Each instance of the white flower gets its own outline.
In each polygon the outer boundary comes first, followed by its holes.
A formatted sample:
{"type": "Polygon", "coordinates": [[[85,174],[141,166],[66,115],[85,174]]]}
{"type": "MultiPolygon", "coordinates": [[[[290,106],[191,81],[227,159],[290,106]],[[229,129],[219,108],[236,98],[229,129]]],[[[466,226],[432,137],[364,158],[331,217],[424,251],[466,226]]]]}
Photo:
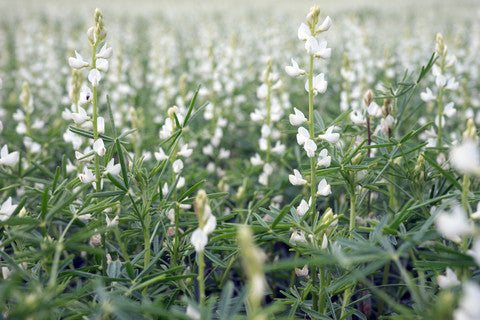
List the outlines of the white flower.
{"type": "Polygon", "coordinates": [[[91,69],[88,75],[88,79],[92,85],[93,87],[97,87],[102,77],[100,72],[96,69],[91,69]]]}
{"type": "Polygon", "coordinates": [[[107,226],[107,227],[116,226],[118,225],[119,221],[119,216],[117,215],[113,218],[115,219],[110,220],[108,216],[109,215],[105,215],[107,226]]]}
{"type": "Polygon", "coordinates": [[[300,173],[297,169],[294,169],[294,173],[293,175],[289,175],[289,180],[292,185],[303,185],[307,183],[307,180],[303,179],[302,175],[300,173]]]}
{"type": "Polygon", "coordinates": [[[198,228],[192,233],[191,238],[191,243],[194,247],[196,252],[203,252],[205,247],[208,242],[208,238],[204,231],[202,229],[198,228]]]}
{"type": "Polygon", "coordinates": [[[1,150],[0,153],[0,165],[11,166],[13,166],[17,164],[19,160],[19,152],[17,151],[9,153],[8,150],[8,146],[4,145],[1,150]]]}
{"type": "Polygon", "coordinates": [[[289,117],[290,124],[293,126],[298,126],[306,122],[307,122],[307,120],[304,114],[299,109],[295,108],[294,109],[294,114],[290,114],[289,117]]]}
{"type": "Polygon", "coordinates": [[[163,149],[163,148],[160,147],[159,150],[159,152],[155,152],[154,155],[156,159],[156,160],[160,162],[168,159],[168,155],[166,155],[163,149]]]}
{"type": "Polygon", "coordinates": [[[316,31],[319,32],[323,32],[329,30],[329,29],[332,25],[332,21],[330,17],[328,15],[321,24],[317,27],[316,31]]]}
{"type": "Polygon", "coordinates": [[[458,308],[454,311],[453,315],[455,320],[478,320],[480,313],[480,288],[475,282],[468,281],[463,284],[463,294],[460,300],[458,308]]]}
{"type": "Polygon", "coordinates": [[[297,214],[301,217],[305,215],[308,211],[310,206],[308,202],[303,199],[302,199],[299,205],[296,209],[297,214]]]}
{"type": "Polygon", "coordinates": [[[331,132],[336,128],[334,126],[330,126],[326,131],[325,134],[322,134],[317,137],[319,138],[333,144],[333,143],[337,143],[340,137],[340,135],[339,133],[335,133],[331,132]]]}
{"type": "Polygon", "coordinates": [[[256,153],[252,158],[251,156],[250,160],[253,166],[258,166],[263,164],[263,161],[258,153],[256,153]]]}
{"type": "Polygon", "coordinates": [[[101,134],[103,134],[105,131],[105,121],[103,117],[98,117],[97,120],[97,132],[101,134]]]}
{"type": "Polygon", "coordinates": [[[93,95],[91,89],[87,86],[83,85],[80,91],[79,98],[79,103],[80,105],[84,105],[88,102],[90,102],[93,95]]]}
{"type": "Polygon", "coordinates": [[[76,124],[81,124],[90,119],[86,112],[82,107],[78,107],[78,113],[72,113],[72,118],[76,124]]]}
{"type": "Polygon", "coordinates": [[[474,240],[474,241],[471,249],[467,251],[467,254],[471,256],[477,264],[478,265],[480,266],[480,239],[478,238],[474,240]]]}
{"type": "Polygon", "coordinates": [[[435,224],[439,232],[441,233],[443,237],[456,242],[461,242],[461,237],[468,234],[472,231],[472,227],[462,207],[458,206],[454,206],[450,212],[443,211],[439,213],[435,220],[435,224]]]}
{"type": "Polygon", "coordinates": [[[441,87],[445,86],[445,85],[447,81],[447,80],[445,76],[441,74],[438,74],[436,77],[435,82],[437,86],[437,87],[441,88],[441,87]]]}
{"type": "Polygon", "coordinates": [[[447,267],[446,271],[446,275],[441,275],[437,276],[437,281],[439,286],[443,289],[455,286],[460,284],[460,282],[457,277],[454,271],[451,269],[447,267]]]}
{"type": "Polygon", "coordinates": [[[453,147],[450,151],[450,160],[454,168],[461,173],[466,174],[480,174],[480,154],[478,148],[477,143],[472,140],[467,140],[467,141],[457,146],[453,147]]]}
{"type": "Polygon", "coordinates": [[[325,178],[319,182],[317,189],[317,195],[326,196],[330,195],[331,193],[331,187],[327,182],[325,178]]]}
{"type": "Polygon", "coordinates": [[[307,241],[303,232],[301,231],[297,233],[297,232],[295,229],[292,233],[291,238],[290,236],[290,241],[289,241],[292,245],[296,245],[298,243],[306,243],[307,241]]]}
{"type": "Polygon", "coordinates": [[[206,145],[206,146],[202,148],[202,153],[205,155],[209,155],[213,156],[214,149],[212,145],[210,144],[206,145]]]}
{"type": "Polygon", "coordinates": [[[0,212],[0,221],[6,221],[13,213],[17,207],[17,205],[12,205],[12,198],[10,197],[1,205],[0,212]]]}
{"type": "Polygon", "coordinates": [[[326,233],[324,233],[322,241],[321,247],[323,250],[327,249],[328,245],[328,239],[326,235],[326,233]]]}
{"type": "Polygon", "coordinates": [[[96,140],[95,141],[93,145],[93,150],[100,156],[104,156],[106,152],[106,149],[104,145],[103,139],[100,138],[96,140]]]}
{"type": "Polygon", "coordinates": [[[480,219],[480,202],[478,202],[477,205],[476,211],[471,214],[471,218],[474,219],[480,219]]]}
{"type": "Polygon", "coordinates": [[[107,59],[111,58],[113,54],[113,50],[112,48],[107,46],[107,43],[105,43],[103,47],[101,49],[99,53],[97,53],[96,57],[99,58],[107,59]]]}
{"type": "Polygon", "coordinates": [[[308,266],[309,265],[305,265],[302,269],[297,268],[293,269],[295,270],[295,274],[299,277],[307,277],[309,273],[308,266]]]}
{"type": "Polygon", "coordinates": [[[294,78],[296,78],[300,76],[301,75],[305,74],[305,70],[299,68],[299,66],[297,62],[292,58],[291,59],[292,66],[286,66],[285,69],[286,73],[290,76],[294,78]]]}
{"type": "Polygon", "coordinates": [[[104,72],[108,71],[109,65],[109,64],[108,60],[101,58],[96,60],[96,68],[100,71],[104,72]]]}
{"type": "Polygon", "coordinates": [[[183,162],[181,159],[178,159],[174,161],[172,165],[173,169],[173,170],[175,173],[179,173],[183,168],[184,167],[183,162]]]}
{"type": "Polygon", "coordinates": [[[81,214],[83,215],[79,215],[77,218],[81,221],[84,222],[88,222],[92,217],[92,215],[90,214],[81,214]]]}
{"type": "Polygon", "coordinates": [[[193,151],[193,149],[189,149],[188,146],[188,144],[186,144],[182,146],[180,150],[177,154],[186,158],[190,157],[192,155],[193,151]]]}
{"type": "Polygon", "coordinates": [[[199,320],[201,319],[201,315],[199,311],[195,308],[193,307],[189,304],[187,307],[186,311],[186,315],[192,319],[193,320],[199,320]]]}
{"type": "MultiPolygon", "coordinates": [[[[215,230],[216,226],[216,217],[212,214],[211,213],[211,209],[210,212],[208,219],[202,229],[207,236],[213,232],[215,230]]],[[[210,208],[208,205],[206,207],[210,208]]],[[[207,212],[207,210],[204,211],[207,212]]]]}
{"type": "Polygon", "coordinates": [[[320,45],[317,41],[315,37],[309,37],[305,43],[305,50],[306,48],[308,54],[317,57],[324,59],[327,59],[331,57],[331,48],[327,48],[327,42],[325,41],[320,42],[320,45]]]}
{"type": "Polygon", "coordinates": [[[353,123],[359,125],[364,125],[366,124],[366,120],[362,113],[360,111],[356,110],[355,110],[351,112],[349,116],[353,123]]]}
{"type": "Polygon", "coordinates": [[[304,147],[305,151],[307,152],[307,156],[310,158],[314,157],[315,155],[315,151],[317,150],[317,146],[313,140],[309,139],[305,142],[304,147]]]}
{"type": "Polygon", "coordinates": [[[218,156],[219,159],[228,159],[230,156],[230,151],[225,149],[226,148],[220,148],[218,156]]]}
{"type": "Polygon", "coordinates": [[[454,102],[451,102],[444,106],[443,114],[450,118],[454,116],[456,112],[456,110],[454,106],[454,102]]]}
{"type": "Polygon", "coordinates": [[[311,38],[311,32],[307,25],[306,25],[303,23],[302,22],[299,28],[297,33],[299,40],[301,40],[306,41],[310,36],[311,38]]]}
{"type": "Polygon", "coordinates": [[[456,82],[454,77],[450,77],[452,78],[449,78],[445,87],[445,89],[450,90],[457,90],[459,86],[459,84],[460,83],[456,82]]]}
{"type": "Polygon", "coordinates": [[[176,189],[180,189],[181,188],[185,185],[185,179],[184,177],[180,177],[178,180],[176,187],[176,189]]]}
{"type": "Polygon", "coordinates": [[[114,176],[118,175],[120,173],[121,169],[121,165],[119,164],[114,164],[114,159],[112,158],[108,163],[106,169],[105,168],[105,173],[110,174],[114,176]]]}
{"type": "Polygon", "coordinates": [[[257,90],[257,97],[260,99],[265,99],[267,97],[268,93],[268,88],[267,84],[263,83],[257,90]]]}
{"type": "Polygon", "coordinates": [[[160,138],[163,139],[167,139],[172,135],[173,127],[173,123],[171,119],[170,118],[166,118],[164,124],[161,129],[159,133],[160,138]]]}
{"type": "MultiPolygon", "coordinates": [[[[323,93],[326,91],[328,84],[328,82],[324,80],[324,75],[325,74],[321,73],[320,74],[316,76],[312,79],[312,83],[314,95],[316,95],[319,93],[323,93]]],[[[309,91],[309,89],[308,78],[305,84],[305,89],[308,93],[309,91]]]]}
{"type": "Polygon", "coordinates": [[[75,58],[71,57],[68,59],[70,67],[74,68],[75,69],[80,69],[85,67],[89,65],[89,63],[83,60],[82,56],[76,51],[75,52],[76,57],[75,58]]]}
{"type": "Polygon", "coordinates": [[[321,167],[322,166],[326,168],[327,168],[330,166],[331,162],[331,158],[328,154],[328,150],[326,149],[322,149],[319,154],[317,165],[317,166],[321,167]]]}
{"type": "Polygon", "coordinates": [[[299,127],[298,130],[298,132],[296,136],[297,140],[297,143],[302,146],[304,145],[306,141],[310,139],[310,135],[308,131],[303,127],[299,127]]]}
{"type": "Polygon", "coordinates": [[[372,117],[378,117],[382,116],[382,110],[380,106],[375,102],[371,102],[367,109],[368,114],[372,117]]]}
{"type": "Polygon", "coordinates": [[[267,124],[263,124],[261,128],[261,136],[262,138],[266,138],[270,136],[271,134],[271,129],[267,124]]]}
{"type": "Polygon", "coordinates": [[[96,179],[91,170],[90,170],[86,167],[84,167],[83,174],[79,174],[78,176],[81,182],[85,184],[94,182],[96,179]]]}
{"type": "Polygon", "coordinates": [[[426,90],[426,92],[421,92],[420,96],[423,101],[426,102],[432,101],[436,100],[436,98],[433,94],[430,88],[427,87],[426,90]]]}
{"type": "Polygon", "coordinates": [[[281,155],[285,153],[286,147],[285,145],[280,143],[280,141],[277,141],[275,145],[271,150],[271,151],[273,154],[277,154],[281,155]]]}

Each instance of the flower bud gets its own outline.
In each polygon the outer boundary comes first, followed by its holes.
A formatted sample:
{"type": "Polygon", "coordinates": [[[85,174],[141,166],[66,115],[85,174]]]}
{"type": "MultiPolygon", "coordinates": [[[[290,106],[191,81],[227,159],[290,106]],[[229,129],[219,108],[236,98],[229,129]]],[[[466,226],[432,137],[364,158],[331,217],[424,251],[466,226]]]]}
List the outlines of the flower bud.
{"type": "Polygon", "coordinates": [[[363,98],[364,103],[366,107],[371,106],[369,105],[373,102],[374,96],[373,92],[372,90],[368,90],[365,94],[363,98]]]}
{"type": "Polygon", "coordinates": [[[475,123],[473,119],[468,119],[467,122],[467,128],[463,133],[463,141],[465,142],[469,140],[478,141],[477,131],[476,128],[475,123]]]}

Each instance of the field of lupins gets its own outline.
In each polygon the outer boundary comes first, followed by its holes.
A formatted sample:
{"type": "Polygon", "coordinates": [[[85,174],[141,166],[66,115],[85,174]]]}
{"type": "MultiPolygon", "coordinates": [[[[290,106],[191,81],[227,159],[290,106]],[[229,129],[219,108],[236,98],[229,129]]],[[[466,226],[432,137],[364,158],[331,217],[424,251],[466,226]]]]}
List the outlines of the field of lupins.
{"type": "Polygon", "coordinates": [[[109,12],[108,8],[61,15],[44,12],[31,15],[0,12],[0,319],[480,319],[480,152],[478,128],[480,124],[480,6],[472,5],[464,15],[443,15],[412,9],[403,17],[369,8],[330,11],[314,5],[296,7],[302,14],[285,10],[213,10],[188,16],[109,12]]]}

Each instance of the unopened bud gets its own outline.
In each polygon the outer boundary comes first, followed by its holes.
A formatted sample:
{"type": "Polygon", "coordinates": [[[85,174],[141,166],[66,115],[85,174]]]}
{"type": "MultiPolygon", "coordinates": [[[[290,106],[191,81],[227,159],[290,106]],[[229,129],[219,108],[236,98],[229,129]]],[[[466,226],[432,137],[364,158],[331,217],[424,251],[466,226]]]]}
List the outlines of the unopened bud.
{"type": "Polygon", "coordinates": [[[477,131],[476,128],[475,123],[473,119],[468,119],[467,122],[467,128],[463,133],[463,141],[465,142],[469,140],[478,141],[477,131]]]}
{"type": "Polygon", "coordinates": [[[365,104],[366,107],[371,106],[369,105],[373,102],[374,96],[373,92],[372,90],[368,90],[365,94],[363,98],[363,100],[365,104]]]}
{"type": "Polygon", "coordinates": [[[316,5],[312,7],[311,8],[309,12],[306,17],[306,18],[308,22],[311,26],[315,26],[316,25],[318,21],[318,17],[320,13],[320,9],[318,5],[317,7],[316,5]]]}
{"type": "Polygon", "coordinates": [[[295,269],[295,274],[299,277],[308,277],[309,274],[308,265],[305,265],[302,269],[296,268],[295,269]]]}
{"type": "Polygon", "coordinates": [[[447,52],[447,46],[445,45],[443,35],[440,33],[439,32],[436,36],[436,42],[435,51],[441,56],[445,56],[447,52]]]}

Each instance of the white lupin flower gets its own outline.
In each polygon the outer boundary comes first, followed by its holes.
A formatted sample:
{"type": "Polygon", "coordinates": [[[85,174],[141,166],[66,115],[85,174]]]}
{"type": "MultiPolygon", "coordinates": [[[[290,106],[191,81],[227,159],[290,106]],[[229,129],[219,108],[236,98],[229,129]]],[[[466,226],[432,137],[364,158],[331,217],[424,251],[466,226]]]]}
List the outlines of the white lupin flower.
{"type": "Polygon", "coordinates": [[[180,189],[181,188],[185,185],[185,179],[184,177],[180,177],[178,180],[176,187],[176,189],[180,189]]]}
{"type": "Polygon", "coordinates": [[[105,172],[114,176],[118,175],[120,173],[121,169],[121,165],[119,164],[114,164],[114,159],[112,158],[108,163],[106,169],[105,167],[105,172]]]}
{"type": "Polygon", "coordinates": [[[460,299],[458,308],[454,311],[453,315],[455,320],[477,320],[479,319],[478,315],[480,315],[480,286],[475,283],[471,281],[467,281],[467,282],[463,284],[463,294],[461,299],[460,299]]]}
{"type": "Polygon", "coordinates": [[[81,182],[85,184],[95,182],[96,179],[91,170],[86,167],[84,167],[83,174],[79,174],[78,176],[81,182]]]}
{"type": "Polygon", "coordinates": [[[105,43],[103,47],[101,49],[99,53],[97,53],[96,57],[99,58],[107,59],[111,58],[113,54],[113,50],[112,48],[107,46],[107,43],[105,43]]]}
{"type": "Polygon", "coordinates": [[[370,116],[373,117],[378,117],[382,116],[382,111],[381,107],[375,102],[373,100],[367,108],[367,111],[370,116]]]}
{"type": "Polygon", "coordinates": [[[96,60],[96,68],[100,71],[104,72],[108,71],[109,65],[109,64],[108,60],[101,58],[96,60]]]}
{"type": "Polygon", "coordinates": [[[477,205],[476,211],[471,214],[471,218],[474,219],[480,219],[480,202],[478,202],[477,205]]]}
{"type": "Polygon", "coordinates": [[[192,155],[193,151],[193,149],[189,149],[188,146],[188,144],[186,144],[182,146],[180,150],[177,154],[177,155],[182,156],[186,158],[190,157],[192,155]]]}
{"type": "Polygon", "coordinates": [[[17,164],[19,160],[19,152],[17,151],[9,153],[8,150],[8,146],[4,145],[1,150],[0,153],[0,165],[11,166],[13,166],[17,164]]]}
{"type": "Polygon", "coordinates": [[[308,55],[313,55],[318,58],[327,59],[331,57],[331,48],[327,48],[327,41],[321,41],[319,44],[315,37],[309,37],[305,43],[305,48],[307,51],[308,55]]]}
{"type": "Polygon", "coordinates": [[[79,96],[79,103],[80,105],[84,105],[89,102],[90,102],[93,95],[92,91],[91,90],[88,86],[83,85],[80,91],[79,96]]]}
{"type": "Polygon", "coordinates": [[[439,73],[436,77],[435,82],[437,86],[438,87],[440,88],[445,86],[447,81],[446,77],[444,75],[440,74],[439,73]]]}
{"type": "Polygon", "coordinates": [[[359,125],[364,125],[366,124],[366,120],[363,114],[358,110],[355,110],[351,112],[349,116],[353,123],[359,125]]]}
{"type": "Polygon", "coordinates": [[[308,157],[311,158],[315,156],[315,151],[317,150],[317,146],[313,140],[309,139],[305,142],[304,147],[304,148],[306,152],[308,157]]]}
{"type": "Polygon", "coordinates": [[[105,215],[107,226],[107,227],[116,226],[118,225],[119,221],[119,216],[117,215],[113,218],[115,219],[109,220],[111,219],[107,216],[109,215],[105,215]]]}
{"type": "Polygon", "coordinates": [[[294,114],[290,114],[289,117],[290,124],[293,126],[298,126],[302,124],[307,122],[307,120],[304,114],[298,109],[294,107],[294,114]]]}
{"type": "Polygon", "coordinates": [[[319,138],[333,144],[333,143],[337,143],[340,137],[340,134],[338,133],[333,133],[333,131],[335,128],[334,126],[331,126],[326,130],[325,134],[322,134],[317,137],[319,138]]]}
{"type": "Polygon", "coordinates": [[[102,77],[100,71],[96,69],[91,69],[88,75],[88,79],[92,85],[93,87],[97,87],[102,77]]]}
{"type": "Polygon", "coordinates": [[[74,112],[73,114],[72,112],[72,117],[73,121],[77,124],[81,124],[90,119],[86,112],[82,107],[78,107],[78,113],[74,112]]]}
{"type": "Polygon", "coordinates": [[[467,251],[467,254],[473,258],[476,263],[476,264],[480,266],[480,239],[478,238],[477,237],[474,241],[471,249],[467,251]]]}
{"type": "Polygon", "coordinates": [[[285,153],[286,147],[285,145],[280,143],[280,141],[277,141],[275,145],[271,150],[272,153],[274,154],[283,155],[285,153]]]}
{"type": "Polygon", "coordinates": [[[424,102],[428,102],[436,100],[436,98],[433,94],[430,88],[427,87],[425,92],[421,92],[420,96],[421,98],[424,102]]]}
{"type": "Polygon", "coordinates": [[[324,32],[329,30],[333,23],[330,17],[328,15],[321,24],[316,28],[316,32],[324,32]]]}
{"type": "Polygon", "coordinates": [[[294,169],[294,173],[292,176],[290,173],[289,178],[289,180],[292,185],[303,185],[307,183],[307,180],[303,179],[302,175],[300,173],[297,169],[294,169]]]}
{"type": "Polygon", "coordinates": [[[168,159],[169,158],[168,155],[166,155],[163,149],[163,148],[160,147],[159,150],[159,152],[155,152],[154,155],[156,160],[160,162],[168,159]]]}
{"type": "Polygon", "coordinates": [[[467,140],[467,141],[457,146],[453,147],[450,151],[450,160],[454,168],[461,173],[466,174],[480,174],[480,155],[477,143],[472,140],[467,140]]]}
{"type": "Polygon", "coordinates": [[[296,209],[297,214],[301,217],[305,215],[308,211],[310,206],[308,202],[303,199],[302,199],[300,203],[296,209]]]}
{"type": "Polygon", "coordinates": [[[250,160],[253,166],[258,166],[263,164],[263,161],[258,153],[256,153],[252,158],[251,156],[250,160]]]}
{"type": "Polygon", "coordinates": [[[326,234],[324,233],[321,246],[322,249],[325,250],[328,248],[328,239],[326,234]]]}
{"type": "Polygon", "coordinates": [[[99,134],[103,134],[105,131],[105,121],[103,117],[97,117],[97,131],[99,134]]]}
{"type": "Polygon", "coordinates": [[[319,154],[317,165],[319,167],[323,167],[327,168],[330,166],[331,162],[331,158],[328,154],[328,150],[326,149],[322,149],[319,154]]]}
{"type": "Polygon", "coordinates": [[[292,66],[286,66],[285,69],[286,73],[290,76],[294,78],[296,78],[300,76],[301,75],[305,74],[305,70],[299,68],[299,66],[297,62],[292,58],[291,59],[292,66]]]}
{"type": "Polygon", "coordinates": [[[451,269],[447,267],[446,270],[446,274],[437,276],[437,281],[439,286],[443,289],[455,286],[460,284],[460,282],[457,277],[454,271],[451,269]]]}
{"type": "Polygon", "coordinates": [[[230,150],[224,149],[226,148],[220,148],[218,156],[219,159],[228,159],[230,156],[230,150]]]}
{"type": "Polygon", "coordinates": [[[76,57],[71,57],[68,59],[70,67],[74,68],[75,69],[80,69],[90,65],[89,64],[89,63],[82,59],[84,58],[76,51],[75,52],[76,57]]]}
{"type": "Polygon", "coordinates": [[[184,165],[182,160],[180,159],[178,159],[174,161],[172,165],[174,173],[178,173],[183,169],[184,165]]]}
{"type": "Polygon", "coordinates": [[[213,232],[215,230],[216,226],[216,218],[211,212],[208,218],[208,219],[202,229],[207,236],[213,232]]]}
{"type": "Polygon", "coordinates": [[[298,232],[295,230],[294,230],[291,235],[290,240],[289,242],[294,245],[295,245],[298,243],[306,243],[307,241],[303,232],[302,231],[298,232]]]}
{"type": "Polygon", "coordinates": [[[458,206],[454,206],[450,212],[443,211],[439,213],[435,220],[435,224],[439,232],[443,237],[458,243],[461,241],[461,237],[468,234],[472,231],[472,226],[469,221],[462,207],[458,206]]]}
{"type": "Polygon", "coordinates": [[[454,116],[456,112],[456,110],[454,106],[454,102],[451,102],[444,106],[443,114],[450,118],[454,116]]]}
{"type": "Polygon", "coordinates": [[[304,145],[306,141],[310,139],[310,135],[308,131],[303,127],[299,127],[298,130],[298,132],[296,136],[297,140],[297,143],[302,146],[304,145]]]}
{"type": "Polygon", "coordinates": [[[261,128],[261,136],[262,138],[266,138],[270,136],[271,134],[271,129],[267,124],[263,124],[261,128]]]}
{"type": "Polygon", "coordinates": [[[208,242],[208,237],[202,229],[198,228],[192,233],[191,238],[191,243],[194,247],[196,252],[203,252],[205,247],[208,242]]]}
{"type": "Polygon", "coordinates": [[[449,78],[445,86],[445,89],[450,90],[457,90],[459,86],[459,83],[454,79],[456,78],[453,77],[449,78]]]}
{"type": "Polygon", "coordinates": [[[12,198],[10,197],[1,205],[0,212],[0,221],[6,221],[13,213],[17,207],[17,205],[12,205],[12,198]]]}
{"type": "Polygon", "coordinates": [[[257,90],[257,97],[260,99],[265,99],[267,97],[268,93],[268,88],[267,84],[263,83],[257,90]]]}
{"type": "Polygon", "coordinates": [[[317,189],[317,195],[326,196],[330,195],[331,193],[331,187],[327,182],[325,178],[323,178],[319,183],[317,189]]]}
{"type": "Polygon", "coordinates": [[[301,23],[300,27],[299,28],[297,33],[299,40],[306,41],[309,37],[313,36],[311,34],[311,32],[307,25],[304,24],[306,23],[301,23]]]}
{"type": "Polygon", "coordinates": [[[200,312],[189,304],[187,307],[186,311],[186,315],[191,318],[189,319],[195,320],[199,320],[201,319],[201,315],[200,312]]]}
{"type": "Polygon", "coordinates": [[[84,222],[88,222],[92,217],[92,215],[90,214],[81,214],[83,215],[79,215],[77,218],[81,221],[84,222]]]}
{"type": "Polygon", "coordinates": [[[104,156],[106,152],[106,149],[104,145],[103,139],[100,138],[96,140],[95,141],[93,145],[93,150],[100,156],[104,156]]]}
{"type": "MultiPolygon", "coordinates": [[[[312,80],[313,89],[314,95],[317,95],[319,93],[323,94],[326,90],[328,85],[328,82],[324,80],[324,74],[322,73],[318,74],[320,75],[315,76],[312,80]]],[[[305,89],[307,92],[309,91],[308,78],[305,84],[305,89]]]]}
{"type": "Polygon", "coordinates": [[[293,269],[295,270],[295,274],[299,277],[307,277],[309,273],[308,265],[306,265],[301,269],[297,268],[293,269]]]}

